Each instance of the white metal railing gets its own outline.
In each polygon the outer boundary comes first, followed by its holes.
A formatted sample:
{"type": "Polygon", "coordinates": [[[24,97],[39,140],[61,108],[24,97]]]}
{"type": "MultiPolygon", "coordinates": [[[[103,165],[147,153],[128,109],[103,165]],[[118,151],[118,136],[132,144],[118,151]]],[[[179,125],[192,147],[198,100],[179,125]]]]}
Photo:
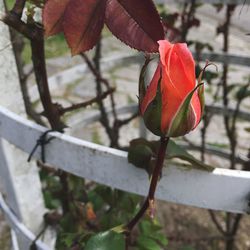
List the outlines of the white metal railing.
{"type": "MultiPolygon", "coordinates": [[[[103,184],[122,190],[142,195],[146,194],[149,185],[148,176],[144,170],[136,168],[127,162],[127,154],[126,152],[99,145],[56,132],[53,132],[48,134],[54,138],[46,147],[46,162],[57,169],[61,169],[69,173],[103,184]]],[[[158,199],[189,205],[218,210],[240,213],[246,213],[250,211],[248,206],[250,190],[250,172],[217,168],[212,173],[193,169],[188,171],[184,168],[176,167],[171,165],[164,169],[163,175],[156,193],[158,199]]],[[[2,137],[19,148],[26,153],[30,153],[37,140],[47,129],[23,118],[0,106],[0,132],[2,137]]],[[[34,158],[39,159],[41,151],[37,150],[34,154],[34,158]]]]}
{"type": "MultiPolygon", "coordinates": [[[[61,169],[69,173],[122,190],[142,195],[147,194],[148,184],[148,177],[145,171],[134,167],[127,162],[127,153],[122,151],[102,146],[66,135],[54,132],[48,135],[55,138],[46,146],[46,162],[57,169],[61,169]]],[[[250,172],[224,169],[217,168],[211,173],[194,169],[190,170],[183,169],[172,165],[168,165],[163,172],[162,178],[157,189],[156,198],[167,201],[211,209],[220,210],[238,213],[250,213],[249,203],[250,197],[250,172]]],[[[47,129],[27,120],[0,106],[0,131],[1,137],[5,139],[25,152],[30,153],[40,135],[46,131],[47,129]]],[[[20,233],[24,234],[27,242],[31,244],[34,239],[34,235],[18,221],[14,215],[10,213],[2,199],[0,199],[0,206],[4,211],[13,228],[20,233]]],[[[34,155],[34,159],[40,159],[40,152],[38,148],[34,155]]],[[[49,249],[43,245],[40,246],[38,241],[39,249],[49,249]]]]}
{"type": "MultiPolygon", "coordinates": [[[[14,236],[14,238],[16,234],[20,234],[23,236],[23,240],[26,241],[26,245],[31,245],[34,241],[36,242],[36,246],[38,250],[50,250],[49,246],[48,246],[40,240],[39,239],[35,241],[36,237],[33,232],[32,232],[22,223],[20,221],[13,212],[7,204],[4,199],[1,193],[0,194],[0,208],[3,212],[8,223],[15,232],[14,236]]],[[[18,244],[17,241],[15,245],[13,245],[13,250],[16,250],[20,248],[18,248],[18,244]]]]}

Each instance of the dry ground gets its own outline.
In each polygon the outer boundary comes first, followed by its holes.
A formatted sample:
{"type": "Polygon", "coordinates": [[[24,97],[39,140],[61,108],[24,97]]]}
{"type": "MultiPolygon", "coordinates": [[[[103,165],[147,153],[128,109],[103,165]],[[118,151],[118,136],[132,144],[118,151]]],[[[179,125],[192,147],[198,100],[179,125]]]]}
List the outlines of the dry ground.
{"type": "MultiPolygon", "coordinates": [[[[198,208],[180,205],[173,204],[165,202],[158,202],[159,211],[159,216],[160,220],[164,225],[164,229],[166,233],[166,236],[169,240],[169,244],[166,250],[183,250],[190,245],[190,250],[224,250],[224,242],[221,236],[211,219],[207,210],[198,208]]],[[[235,250],[250,250],[250,215],[245,215],[242,220],[240,226],[236,240],[236,246],[235,250]]],[[[219,217],[223,219],[224,213],[218,212],[219,217]]],[[[185,249],[188,250],[189,248],[185,249]]]]}

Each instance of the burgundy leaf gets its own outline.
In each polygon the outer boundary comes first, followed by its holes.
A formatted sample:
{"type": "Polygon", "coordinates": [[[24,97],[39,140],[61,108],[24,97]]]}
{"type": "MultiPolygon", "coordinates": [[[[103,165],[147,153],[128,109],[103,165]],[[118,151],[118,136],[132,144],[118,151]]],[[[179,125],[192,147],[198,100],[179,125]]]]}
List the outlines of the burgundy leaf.
{"type": "Polygon", "coordinates": [[[43,11],[43,22],[46,36],[50,36],[58,33],[62,31],[62,26],[63,16],[68,3],[69,3],[70,0],[48,0],[45,5],[43,11]]]}
{"type": "Polygon", "coordinates": [[[144,51],[149,52],[158,52],[158,46],[157,41],[164,39],[164,31],[157,11],[152,1],[153,0],[107,0],[107,4],[105,16],[105,21],[111,32],[120,40],[133,48],[144,51]]]}
{"type": "Polygon", "coordinates": [[[69,46],[73,55],[77,54],[84,51],[91,49],[97,42],[100,36],[101,31],[103,27],[105,14],[106,0],[70,0],[65,12],[63,20],[63,28],[66,39],[69,46]]]}

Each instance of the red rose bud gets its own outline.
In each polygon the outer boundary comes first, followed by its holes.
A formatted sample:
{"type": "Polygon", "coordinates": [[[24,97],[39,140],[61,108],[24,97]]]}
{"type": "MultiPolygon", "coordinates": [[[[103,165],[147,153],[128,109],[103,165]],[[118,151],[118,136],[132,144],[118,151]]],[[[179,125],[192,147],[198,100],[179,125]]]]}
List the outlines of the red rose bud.
{"type": "Polygon", "coordinates": [[[160,136],[175,137],[184,135],[195,129],[201,120],[204,104],[204,88],[202,83],[198,82],[196,86],[195,69],[195,63],[191,53],[185,43],[172,44],[165,40],[159,40],[159,47],[160,59],[157,68],[147,89],[146,90],[143,77],[149,60],[146,60],[145,66],[142,68],[139,86],[139,102],[141,114],[148,129],[153,133],[160,136]]]}

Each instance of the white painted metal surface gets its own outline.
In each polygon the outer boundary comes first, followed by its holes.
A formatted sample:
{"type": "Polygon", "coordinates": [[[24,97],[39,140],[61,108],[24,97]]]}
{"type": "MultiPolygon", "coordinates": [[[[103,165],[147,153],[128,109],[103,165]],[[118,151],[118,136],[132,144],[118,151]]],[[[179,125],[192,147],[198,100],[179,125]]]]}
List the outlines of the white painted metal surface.
{"type": "MultiPolygon", "coordinates": [[[[70,127],[83,127],[91,124],[100,120],[101,116],[99,111],[93,111],[84,116],[74,120],[74,122],[70,123],[70,127]]],[[[206,145],[206,153],[216,155],[222,158],[228,159],[230,158],[230,154],[229,150],[219,149],[210,145],[206,145]]],[[[227,109],[220,106],[207,106],[206,104],[206,109],[215,115],[219,115],[226,114],[230,117],[234,114],[232,109],[227,109]]],[[[138,109],[138,105],[136,104],[131,104],[126,106],[122,106],[116,109],[117,114],[137,113],[138,109]]],[[[195,144],[190,145],[184,142],[181,145],[183,148],[188,149],[200,151],[201,147],[195,144]]],[[[145,126],[143,121],[141,122],[140,123],[140,137],[145,138],[146,138],[148,132],[145,126]],[[142,129],[142,134],[141,132],[142,129]]],[[[236,163],[242,164],[246,163],[249,159],[245,156],[241,155],[236,155],[235,159],[236,163]]],[[[244,120],[249,121],[250,121],[250,117],[249,113],[241,111],[240,111],[238,115],[238,117],[244,120]]],[[[108,116],[112,114],[112,110],[108,108],[107,112],[108,116]]]]}
{"type": "MultiPolygon", "coordinates": [[[[142,170],[135,167],[127,163],[127,153],[122,151],[102,146],[85,141],[63,134],[55,132],[49,134],[55,137],[50,144],[46,145],[46,162],[56,167],[81,177],[85,178],[129,192],[145,195],[148,189],[149,183],[147,174],[142,170]]],[[[248,205],[250,193],[250,172],[224,169],[216,169],[211,173],[192,169],[188,171],[171,165],[165,168],[155,196],[159,199],[177,203],[212,209],[241,213],[249,213],[250,209],[248,205]]],[[[41,134],[45,131],[45,128],[35,124],[1,107],[0,110],[0,132],[1,136],[21,149],[26,152],[30,152],[41,134]]],[[[36,158],[40,158],[40,153],[38,149],[34,156],[36,158]]]]}
{"type": "MultiPolygon", "coordinates": [[[[13,212],[12,212],[0,193],[0,208],[4,213],[5,217],[8,222],[8,224],[16,231],[11,231],[11,232],[13,239],[13,247],[12,245],[13,250],[23,250],[19,248],[18,241],[16,237],[16,235],[20,235],[25,243],[25,246],[30,246],[33,241],[35,240],[36,236],[28,229],[26,225],[22,224],[20,221],[13,212]]],[[[44,243],[40,240],[36,240],[36,245],[38,250],[50,250],[50,248],[44,243]]],[[[30,247],[26,248],[26,249],[30,249],[28,248],[30,247]]]]}

